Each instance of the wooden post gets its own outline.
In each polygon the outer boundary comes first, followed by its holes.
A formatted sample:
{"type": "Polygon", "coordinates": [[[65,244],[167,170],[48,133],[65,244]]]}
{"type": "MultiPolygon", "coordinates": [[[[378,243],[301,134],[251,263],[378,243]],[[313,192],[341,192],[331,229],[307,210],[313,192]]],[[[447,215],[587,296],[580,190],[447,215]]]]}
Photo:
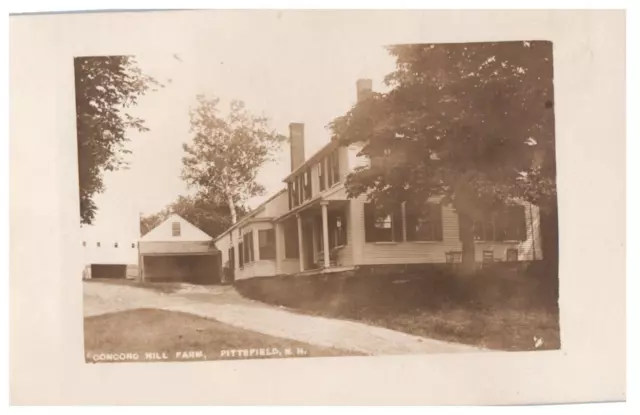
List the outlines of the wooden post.
{"type": "Polygon", "coordinates": [[[328,223],[328,201],[321,201],[322,217],[323,242],[323,254],[324,268],[329,268],[330,264],[329,242],[328,223]]]}
{"type": "Polygon", "coordinates": [[[302,219],[300,214],[297,214],[296,217],[297,219],[298,237],[299,259],[300,263],[300,272],[304,271],[304,251],[303,236],[302,223],[302,219]]]}

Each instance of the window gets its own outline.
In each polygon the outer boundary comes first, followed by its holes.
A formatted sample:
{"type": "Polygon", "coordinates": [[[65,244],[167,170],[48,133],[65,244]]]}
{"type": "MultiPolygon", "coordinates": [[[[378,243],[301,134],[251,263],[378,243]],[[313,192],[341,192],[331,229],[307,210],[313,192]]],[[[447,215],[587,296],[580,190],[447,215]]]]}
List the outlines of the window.
{"type": "Polygon", "coordinates": [[[238,246],[239,258],[239,268],[243,268],[244,264],[244,255],[243,242],[239,242],[238,246]]]}
{"type": "Polygon", "coordinates": [[[86,247],[87,243],[86,245],[86,241],[83,241],[82,244],[83,247],[86,247]]]}
{"type": "Polygon", "coordinates": [[[254,256],[253,237],[253,233],[254,232],[250,231],[249,232],[243,235],[244,249],[244,257],[245,263],[249,263],[254,261],[254,256]]]}
{"type": "Polygon", "coordinates": [[[372,203],[365,203],[365,242],[399,242],[403,240],[403,224],[401,207],[397,206],[392,212],[389,212],[377,207],[372,203]]]}
{"type": "Polygon", "coordinates": [[[330,187],[334,184],[339,182],[340,178],[339,163],[339,154],[337,150],[328,155],[325,161],[327,163],[328,177],[328,186],[330,187]]]}
{"type": "Polygon", "coordinates": [[[304,195],[304,184],[303,175],[298,175],[296,179],[297,183],[297,187],[298,191],[297,190],[298,200],[298,204],[302,204],[305,198],[304,195]]]}
{"type": "Polygon", "coordinates": [[[338,150],[337,150],[332,153],[332,156],[331,167],[333,179],[333,183],[337,183],[340,181],[339,160],[339,154],[338,150]]]}
{"type": "Polygon", "coordinates": [[[495,227],[494,219],[494,215],[488,215],[488,217],[481,220],[473,220],[473,233],[475,241],[494,241],[496,240],[494,231],[495,227]]]}
{"type": "Polygon", "coordinates": [[[325,190],[326,186],[325,180],[326,178],[326,166],[325,161],[323,158],[318,165],[318,166],[319,188],[321,192],[325,190]]]}
{"type": "Polygon", "coordinates": [[[101,243],[99,242],[97,242],[97,247],[100,247],[101,245],[101,243]]]}
{"type": "Polygon", "coordinates": [[[300,191],[301,193],[301,187],[299,181],[299,177],[295,177],[288,185],[290,193],[289,192],[290,200],[290,205],[292,208],[298,206],[301,202],[300,198],[301,196],[300,191]]]}
{"type": "Polygon", "coordinates": [[[304,200],[307,200],[311,198],[312,194],[311,172],[311,169],[307,169],[304,174],[303,176],[304,186],[304,200]]]}
{"type": "Polygon", "coordinates": [[[525,215],[525,206],[511,206],[507,208],[507,212],[505,216],[505,224],[502,231],[503,233],[503,240],[523,241],[527,239],[527,229],[525,215]]]}
{"type": "Polygon", "coordinates": [[[180,222],[173,222],[172,225],[172,236],[176,237],[181,235],[181,233],[180,222]]]}
{"type": "Polygon", "coordinates": [[[293,184],[292,182],[288,182],[287,185],[288,191],[288,195],[289,209],[291,209],[295,206],[294,201],[294,191],[293,184]]]}
{"type": "Polygon", "coordinates": [[[258,230],[259,248],[259,259],[276,259],[275,234],[274,229],[269,229],[267,230],[258,230]]]}
{"type": "Polygon", "coordinates": [[[524,206],[510,206],[504,208],[499,211],[488,214],[481,220],[475,220],[473,224],[474,239],[477,241],[523,241],[527,239],[527,233],[525,217],[524,206]]]}
{"type": "Polygon", "coordinates": [[[132,243],[131,246],[131,248],[135,248],[136,247],[135,243],[132,243]]]}
{"type": "Polygon", "coordinates": [[[428,203],[422,212],[418,209],[411,209],[407,208],[406,213],[406,235],[407,241],[439,241],[443,240],[442,227],[442,216],[441,205],[434,203],[428,203]]]}
{"type": "Polygon", "coordinates": [[[285,258],[290,259],[299,258],[298,232],[297,228],[297,224],[295,220],[290,220],[283,223],[285,242],[285,258]]]}
{"type": "Polygon", "coordinates": [[[118,242],[115,242],[114,244],[114,248],[118,248],[118,242]]]}

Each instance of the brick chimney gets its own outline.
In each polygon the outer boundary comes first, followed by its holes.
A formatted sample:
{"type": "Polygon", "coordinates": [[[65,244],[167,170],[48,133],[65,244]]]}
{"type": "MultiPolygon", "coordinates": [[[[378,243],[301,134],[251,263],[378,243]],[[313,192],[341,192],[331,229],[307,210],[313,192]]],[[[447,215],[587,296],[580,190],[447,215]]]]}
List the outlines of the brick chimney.
{"type": "Polygon", "coordinates": [[[356,83],[357,95],[357,101],[360,102],[368,97],[372,92],[372,79],[358,79],[356,83]]]}
{"type": "Polygon", "coordinates": [[[291,165],[291,171],[293,171],[303,164],[305,160],[304,139],[304,123],[289,123],[290,141],[291,165]]]}

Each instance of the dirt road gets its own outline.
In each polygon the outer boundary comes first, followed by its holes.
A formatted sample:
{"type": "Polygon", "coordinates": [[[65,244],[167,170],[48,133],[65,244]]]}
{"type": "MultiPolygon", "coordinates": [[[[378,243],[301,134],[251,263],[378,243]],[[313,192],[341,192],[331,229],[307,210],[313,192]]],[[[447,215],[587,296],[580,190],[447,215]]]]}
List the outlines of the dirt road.
{"type": "Polygon", "coordinates": [[[243,298],[232,287],[226,286],[207,287],[184,285],[183,289],[175,293],[165,294],[148,289],[95,282],[84,282],[84,315],[90,316],[139,308],[152,308],[184,312],[212,319],[237,327],[273,336],[295,340],[320,346],[351,350],[370,355],[475,352],[482,350],[475,347],[433,340],[379,327],[371,326],[356,322],[304,315],[287,310],[243,298]]]}

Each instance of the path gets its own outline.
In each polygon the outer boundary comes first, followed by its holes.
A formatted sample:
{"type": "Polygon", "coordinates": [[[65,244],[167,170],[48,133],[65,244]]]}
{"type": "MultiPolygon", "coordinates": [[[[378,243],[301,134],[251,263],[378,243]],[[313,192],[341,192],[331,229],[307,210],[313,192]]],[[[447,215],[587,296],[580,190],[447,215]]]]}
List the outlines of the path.
{"type": "Polygon", "coordinates": [[[196,287],[172,294],[160,294],[151,290],[121,285],[116,285],[93,282],[85,283],[85,316],[97,315],[117,311],[139,308],[153,308],[184,312],[216,320],[233,326],[282,338],[286,338],[317,345],[355,351],[370,355],[474,352],[482,350],[476,347],[428,339],[392,330],[350,321],[298,314],[284,309],[243,298],[231,287],[196,287]]]}

